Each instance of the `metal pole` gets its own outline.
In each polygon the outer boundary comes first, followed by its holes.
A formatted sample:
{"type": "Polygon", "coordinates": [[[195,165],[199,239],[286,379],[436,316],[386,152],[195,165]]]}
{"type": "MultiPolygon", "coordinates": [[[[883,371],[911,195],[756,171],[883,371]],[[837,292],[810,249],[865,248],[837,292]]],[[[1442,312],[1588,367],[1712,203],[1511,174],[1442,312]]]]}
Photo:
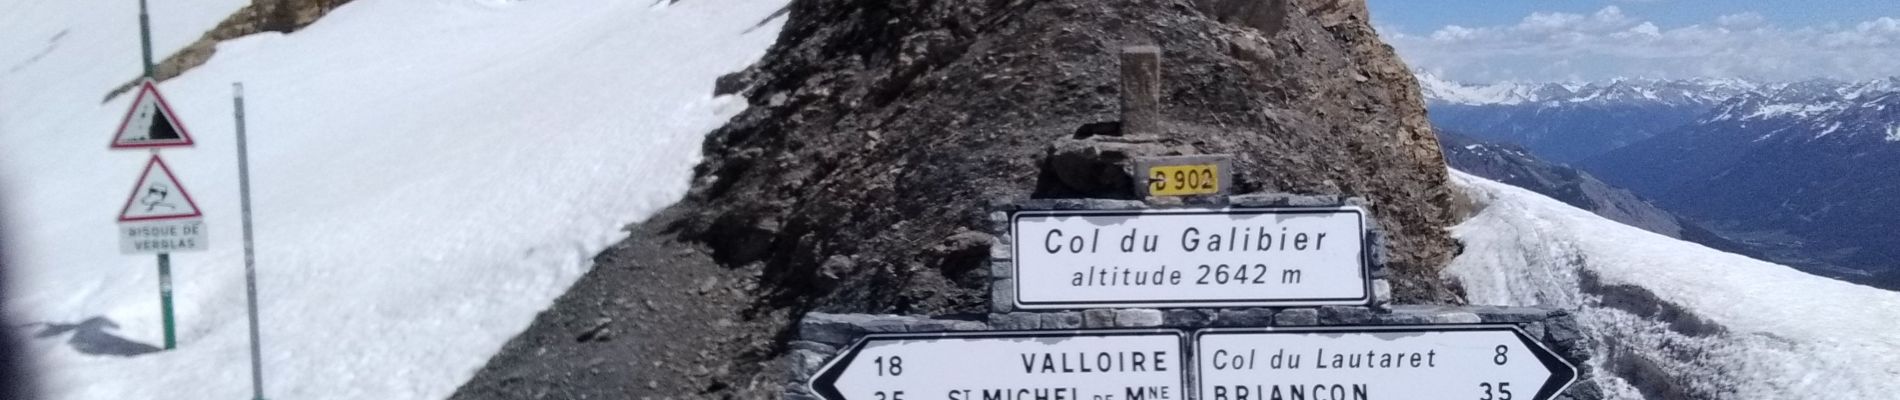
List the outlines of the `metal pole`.
{"type": "Polygon", "coordinates": [[[153,59],[150,29],[150,22],[147,10],[146,0],[139,0],[140,13],[139,16],[144,75],[145,77],[155,79],[155,65],[153,59]]]}
{"type": "MultiPolygon", "coordinates": [[[[175,323],[171,292],[172,288],[170,272],[170,261],[168,253],[157,253],[160,285],[163,332],[165,350],[174,350],[176,346],[175,323]]],[[[155,78],[155,66],[153,62],[149,17],[146,0],[139,0],[139,15],[142,55],[144,74],[145,78],[155,78]]],[[[157,154],[157,148],[153,148],[153,153],[157,154]]]]}
{"type": "Polygon", "coordinates": [[[175,349],[176,341],[172,293],[172,289],[169,253],[157,253],[161,300],[164,349],[169,350],[175,349]]]}
{"type": "Polygon", "coordinates": [[[248,308],[252,377],[255,400],[264,400],[264,396],[257,299],[252,217],[248,168],[248,160],[242,83],[233,83],[236,126],[236,141],[241,202],[241,208],[248,308]]]}

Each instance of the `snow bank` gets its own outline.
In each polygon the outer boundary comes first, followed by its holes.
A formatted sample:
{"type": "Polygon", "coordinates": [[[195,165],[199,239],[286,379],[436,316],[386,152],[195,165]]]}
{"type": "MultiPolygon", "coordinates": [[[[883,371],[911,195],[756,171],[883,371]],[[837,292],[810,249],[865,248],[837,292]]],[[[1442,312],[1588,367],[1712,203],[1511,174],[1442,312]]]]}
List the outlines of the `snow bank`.
{"type": "Polygon", "coordinates": [[[1532,192],[1454,171],[1454,180],[1482,209],[1452,231],[1467,247],[1444,273],[1463,282],[1473,304],[1550,305],[1574,310],[1600,344],[1593,366],[1617,376],[1596,381],[1612,398],[1679,398],[1691,396],[1721,398],[1889,398],[1900,390],[1900,335],[1893,330],[1900,317],[1900,294],[1801,273],[1793,268],[1730,254],[1618,224],[1532,192]]]}
{"type": "MultiPolygon", "coordinates": [[[[786,1],[698,0],[672,5],[664,1],[364,0],[348,4],[299,33],[256,35],[225,43],[208,63],[160,86],[200,145],[164,151],[164,157],[206,212],[212,250],[173,255],[180,347],[177,351],[127,358],[79,354],[58,337],[31,342],[51,399],[247,399],[250,392],[230,83],[243,81],[247,94],[267,387],[272,399],[424,399],[445,397],[587,269],[594,253],[624,236],[620,229],[682,196],[703,135],[745,107],[741,99],[710,97],[713,78],[751,63],[776,37],[780,20],[768,20],[786,1]]],[[[100,105],[104,93],[140,73],[135,2],[92,0],[20,2],[0,12],[0,164],[12,259],[8,314],[17,321],[68,323],[103,315],[121,325],[115,333],[147,344],[160,342],[154,258],[118,254],[114,215],[147,156],[142,152],[108,152],[106,144],[131,95],[100,105]]],[[[159,54],[181,48],[248,0],[152,2],[159,54]]]]}

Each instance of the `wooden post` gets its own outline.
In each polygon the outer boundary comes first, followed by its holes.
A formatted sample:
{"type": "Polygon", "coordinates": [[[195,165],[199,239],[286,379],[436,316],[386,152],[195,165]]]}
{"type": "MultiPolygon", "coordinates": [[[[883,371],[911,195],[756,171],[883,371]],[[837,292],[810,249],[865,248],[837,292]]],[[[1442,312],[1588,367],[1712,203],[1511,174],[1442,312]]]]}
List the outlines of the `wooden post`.
{"type": "Polygon", "coordinates": [[[1120,71],[1122,130],[1123,135],[1151,135],[1160,133],[1160,101],[1159,48],[1151,45],[1122,47],[1120,58],[1120,71]]]}

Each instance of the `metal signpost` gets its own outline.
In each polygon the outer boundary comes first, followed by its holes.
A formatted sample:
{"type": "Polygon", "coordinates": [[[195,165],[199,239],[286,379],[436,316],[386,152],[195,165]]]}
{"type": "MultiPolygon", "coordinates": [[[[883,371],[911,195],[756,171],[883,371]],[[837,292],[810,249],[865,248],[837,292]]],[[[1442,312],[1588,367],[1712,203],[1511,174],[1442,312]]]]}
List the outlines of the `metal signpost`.
{"type": "Polygon", "coordinates": [[[1577,369],[1512,325],[1445,325],[1439,326],[1314,328],[1218,328],[1199,331],[1194,336],[1199,400],[1253,400],[1295,398],[1351,400],[1396,399],[1548,400],[1576,379],[1577,369]]]}
{"type": "Polygon", "coordinates": [[[164,341],[164,349],[175,349],[176,340],[171,291],[170,252],[201,251],[207,248],[208,242],[201,212],[184,187],[157,155],[153,156],[127,199],[119,217],[121,252],[127,254],[157,253],[164,341]]]}
{"type": "Polygon", "coordinates": [[[193,145],[192,138],[157,88],[151,45],[149,18],[145,1],[140,0],[140,31],[144,76],[136,85],[138,93],[113,135],[110,149],[150,149],[152,157],[119,216],[121,251],[128,254],[156,253],[159,276],[164,349],[168,350],[176,348],[175,321],[172,302],[170,253],[182,251],[203,251],[208,245],[201,213],[181,184],[159,157],[159,148],[193,145]]]}
{"type": "Polygon", "coordinates": [[[816,394],[828,400],[1032,400],[1036,399],[1119,400],[1185,399],[1186,360],[1182,350],[1183,333],[1176,330],[1105,330],[1101,331],[1025,331],[871,335],[859,340],[815,374],[809,384],[816,394]]]}
{"type": "Polygon", "coordinates": [[[244,114],[243,87],[241,83],[233,83],[233,98],[241,205],[242,229],[244,253],[249,334],[251,344],[250,355],[254,393],[254,400],[264,400],[263,381],[261,359],[261,343],[259,330],[258,301],[256,287],[255,260],[249,174],[248,173],[248,147],[244,114]]]}
{"type": "Polygon", "coordinates": [[[1043,309],[1106,307],[1236,307],[1312,305],[1362,305],[1370,301],[1364,210],[1354,207],[1186,210],[1104,211],[1024,211],[1014,214],[1011,224],[1018,309],[1043,309]]]}

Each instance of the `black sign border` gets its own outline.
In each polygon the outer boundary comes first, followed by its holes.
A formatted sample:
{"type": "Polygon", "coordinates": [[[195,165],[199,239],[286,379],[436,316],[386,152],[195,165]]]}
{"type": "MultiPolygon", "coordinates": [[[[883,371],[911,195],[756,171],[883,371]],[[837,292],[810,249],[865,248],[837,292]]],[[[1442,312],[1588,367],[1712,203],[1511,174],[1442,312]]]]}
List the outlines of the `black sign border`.
{"type": "Polygon", "coordinates": [[[1250,207],[1114,210],[1020,210],[1011,212],[1009,230],[1011,241],[1011,277],[1016,293],[1012,300],[1016,308],[1042,310],[1081,309],[1127,307],[1152,308],[1306,307],[1332,305],[1369,305],[1372,301],[1370,254],[1372,244],[1367,239],[1366,210],[1360,207],[1348,205],[1344,206],[1299,207],[1250,207]],[[1023,216],[1131,216],[1165,214],[1169,215],[1294,214],[1332,214],[1350,213],[1358,217],[1360,228],[1357,232],[1361,249],[1358,262],[1362,289],[1361,296],[1354,298],[1279,299],[1275,300],[1244,299],[1195,300],[1103,301],[1078,302],[1072,301],[1055,301],[1027,302],[1022,300],[1023,286],[1020,255],[1024,246],[1018,231],[1019,221],[1023,216]]]}
{"type": "MultiPolygon", "coordinates": [[[[1204,335],[1280,333],[1289,334],[1320,333],[1367,333],[1410,332],[1431,333],[1465,331],[1510,331],[1530,349],[1543,366],[1552,374],[1552,379],[1548,379],[1530,400],[1544,400],[1551,399],[1576,382],[1579,373],[1575,366],[1539,341],[1534,339],[1515,324],[1443,324],[1436,325],[1353,326],[1325,327],[1234,327],[1198,329],[1192,332],[1189,343],[1195,356],[1194,371],[1198,379],[1200,371],[1201,339],[1204,335]]],[[[1199,380],[1192,392],[1199,398],[1204,398],[1199,380]]]]}
{"type": "Polygon", "coordinates": [[[807,381],[807,388],[814,394],[825,400],[848,400],[836,387],[836,383],[844,371],[844,367],[848,366],[870,342],[884,340],[949,339],[1022,339],[1056,337],[1101,337],[1171,335],[1177,342],[1178,375],[1183,396],[1193,390],[1189,378],[1194,365],[1190,360],[1190,332],[1181,329],[1163,328],[1147,329],[1096,329],[1060,330],[969,331],[925,332],[903,333],[873,333],[859,338],[851,345],[840,349],[837,355],[823,365],[807,381]]]}

